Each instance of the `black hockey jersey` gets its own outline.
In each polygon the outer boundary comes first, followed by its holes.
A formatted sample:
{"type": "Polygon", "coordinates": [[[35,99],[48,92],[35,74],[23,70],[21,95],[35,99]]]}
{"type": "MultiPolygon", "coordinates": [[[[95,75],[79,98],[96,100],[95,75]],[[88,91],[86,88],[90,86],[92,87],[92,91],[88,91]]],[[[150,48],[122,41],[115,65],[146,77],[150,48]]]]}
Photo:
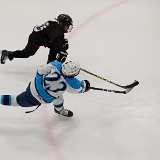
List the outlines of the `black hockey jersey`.
{"type": "Polygon", "coordinates": [[[45,24],[35,26],[33,29],[33,32],[30,34],[29,39],[29,43],[32,43],[34,46],[38,47],[43,46],[50,48],[54,48],[54,50],[58,52],[60,51],[64,51],[67,49],[64,49],[63,45],[65,45],[64,42],[65,42],[64,37],[64,31],[62,27],[55,21],[48,21],[44,23],[45,24]]]}

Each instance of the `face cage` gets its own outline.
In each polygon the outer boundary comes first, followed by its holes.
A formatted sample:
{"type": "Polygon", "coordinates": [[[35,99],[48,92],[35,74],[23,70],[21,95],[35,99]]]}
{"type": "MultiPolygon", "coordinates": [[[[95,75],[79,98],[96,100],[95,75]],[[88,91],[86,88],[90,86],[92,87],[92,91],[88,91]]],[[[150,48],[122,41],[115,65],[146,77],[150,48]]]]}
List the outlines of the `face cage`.
{"type": "Polygon", "coordinates": [[[73,25],[70,25],[68,29],[68,31],[67,29],[65,33],[70,33],[72,31],[73,27],[73,25]]]}

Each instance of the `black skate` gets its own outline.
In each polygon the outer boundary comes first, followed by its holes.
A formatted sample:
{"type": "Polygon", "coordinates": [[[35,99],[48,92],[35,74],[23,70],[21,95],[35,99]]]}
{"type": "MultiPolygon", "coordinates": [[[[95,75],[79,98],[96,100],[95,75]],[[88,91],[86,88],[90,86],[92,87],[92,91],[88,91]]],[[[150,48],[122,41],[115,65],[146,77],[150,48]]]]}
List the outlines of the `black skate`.
{"type": "Polygon", "coordinates": [[[1,52],[0,50],[1,57],[1,61],[0,59],[1,64],[5,64],[6,60],[9,59],[9,56],[12,52],[11,51],[3,50],[1,52]]]}
{"type": "Polygon", "coordinates": [[[62,108],[62,110],[61,111],[57,111],[54,107],[55,114],[56,113],[60,115],[62,115],[68,117],[72,117],[73,116],[73,112],[69,110],[62,108]]]}

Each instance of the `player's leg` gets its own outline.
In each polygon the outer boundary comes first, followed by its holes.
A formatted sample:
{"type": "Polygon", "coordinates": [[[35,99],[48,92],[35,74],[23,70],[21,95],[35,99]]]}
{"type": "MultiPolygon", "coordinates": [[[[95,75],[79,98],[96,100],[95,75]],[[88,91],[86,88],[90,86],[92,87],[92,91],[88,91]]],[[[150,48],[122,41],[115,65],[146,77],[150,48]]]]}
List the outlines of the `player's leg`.
{"type": "Polygon", "coordinates": [[[60,96],[56,99],[53,101],[54,109],[55,113],[59,114],[60,115],[66,116],[67,117],[72,117],[73,116],[73,112],[69,110],[64,108],[63,104],[64,100],[63,101],[63,96],[62,95],[60,96]]]}
{"type": "Polygon", "coordinates": [[[19,50],[13,51],[3,50],[0,52],[1,56],[1,64],[5,64],[6,60],[9,59],[10,61],[14,59],[12,58],[27,58],[34,55],[37,51],[39,48],[40,47],[36,47],[32,44],[30,43],[29,42],[23,50],[19,50]]]}
{"type": "Polygon", "coordinates": [[[23,92],[16,97],[17,103],[22,107],[31,107],[40,105],[40,103],[32,94],[30,90],[30,83],[26,89],[27,90],[23,92]]]}

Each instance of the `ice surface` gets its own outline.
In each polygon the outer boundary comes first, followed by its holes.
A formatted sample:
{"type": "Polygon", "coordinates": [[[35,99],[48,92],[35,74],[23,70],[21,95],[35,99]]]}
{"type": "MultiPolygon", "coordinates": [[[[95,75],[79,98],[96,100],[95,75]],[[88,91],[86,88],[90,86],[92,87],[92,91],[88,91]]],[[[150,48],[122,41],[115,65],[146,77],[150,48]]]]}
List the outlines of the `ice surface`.
{"type": "MultiPolygon", "coordinates": [[[[129,93],[125,95],[91,90],[90,92],[80,95],[64,94],[65,102],[65,107],[74,112],[74,118],[67,118],[56,115],[53,111],[53,105],[44,105],[34,112],[26,115],[24,112],[35,108],[25,108],[0,106],[0,158],[7,160],[160,160],[160,154],[159,150],[160,146],[160,85],[159,87],[160,77],[159,73],[160,67],[159,61],[160,57],[159,49],[160,47],[160,1],[156,0],[128,0],[124,1],[118,0],[93,0],[84,1],[72,0],[68,1],[60,0],[30,1],[19,0],[11,1],[7,0],[1,2],[0,17],[1,21],[0,34],[0,48],[11,50],[23,49],[27,43],[28,37],[35,25],[41,24],[48,20],[52,20],[62,13],[67,13],[73,18],[74,24],[73,32],[65,36],[69,39],[70,46],[68,59],[74,59],[79,60],[81,67],[100,76],[122,85],[127,85],[137,80],[141,83],[129,93]]],[[[27,59],[15,59],[11,62],[7,61],[5,65],[0,65],[0,94],[18,94],[25,90],[29,82],[34,76],[37,68],[47,62],[48,50],[42,47],[34,56],[27,59]]],[[[83,72],[81,72],[78,78],[90,80],[92,86],[97,87],[120,90],[118,87],[83,72]]]]}

